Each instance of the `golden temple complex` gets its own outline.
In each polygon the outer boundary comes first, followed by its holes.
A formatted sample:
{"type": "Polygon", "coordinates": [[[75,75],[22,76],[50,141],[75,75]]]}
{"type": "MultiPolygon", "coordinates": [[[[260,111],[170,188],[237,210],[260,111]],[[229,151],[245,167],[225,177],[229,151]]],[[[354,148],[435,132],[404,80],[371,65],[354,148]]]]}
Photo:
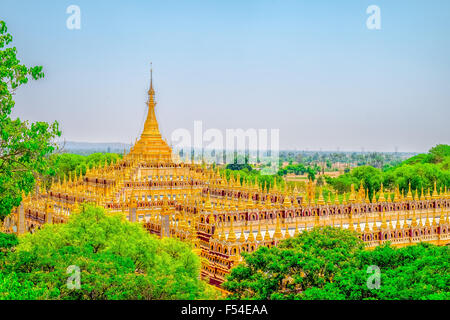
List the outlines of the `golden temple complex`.
{"type": "Polygon", "coordinates": [[[312,182],[308,183],[306,192],[275,185],[271,188],[238,178],[227,179],[219,169],[203,164],[174,161],[171,149],[161,136],[155,114],[155,93],[151,79],[148,94],[148,112],[143,131],[139,139],[119,161],[88,169],[85,175],[73,175],[53,183],[48,190],[39,190],[25,197],[21,204],[4,223],[5,231],[20,234],[31,232],[47,223],[64,223],[76,211],[79,204],[88,202],[96,204],[114,212],[122,212],[131,222],[140,223],[151,233],[161,237],[175,237],[193,244],[195,250],[202,258],[202,277],[211,284],[219,286],[232,267],[241,261],[241,252],[252,252],[262,246],[276,246],[278,242],[315,227],[330,226],[354,230],[370,249],[386,242],[398,247],[423,242],[445,245],[450,243],[449,194],[447,190],[437,190],[436,185],[433,190],[409,190],[405,196],[398,189],[388,192],[381,187],[378,198],[374,195],[370,200],[367,190],[361,185],[357,191],[353,186],[349,194],[324,197],[320,189],[316,199],[316,187],[312,182]]]}

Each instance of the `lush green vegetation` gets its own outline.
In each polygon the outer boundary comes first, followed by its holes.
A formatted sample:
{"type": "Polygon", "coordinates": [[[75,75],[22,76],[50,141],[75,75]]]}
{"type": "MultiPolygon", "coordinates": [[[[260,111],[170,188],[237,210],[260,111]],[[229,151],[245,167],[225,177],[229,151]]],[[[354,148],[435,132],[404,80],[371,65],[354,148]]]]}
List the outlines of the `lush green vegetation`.
{"type": "Polygon", "coordinates": [[[85,174],[88,167],[102,165],[106,162],[116,161],[120,158],[119,154],[107,154],[97,153],[86,156],[81,156],[73,154],[56,154],[57,145],[53,139],[61,135],[57,122],[50,124],[43,122],[36,122],[32,123],[18,119],[12,119],[11,114],[15,105],[13,97],[17,88],[27,83],[30,78],[35,80],[45,77],[41,66],[29,67],[22,65],[17,57],[17,51],[15,47],[11,47],[12,37],[7,31],[5,23],[0,20],[0,151],[0,222],[11,212],[12,208],[20,204],[23,193],[28,194],[34,187],[37,179],[41,179],[48,187],[50,179],[61,178],[70,174],[85,174]]]}
{"type": "Polygon", "coordinates": [[[314,167],[317,165],[324,168],[331,169],[332,165],[336,163],[345,164],[348,166],[353,165],[359,166],[368,165],[379,168],[383,168],[385,166],[392,166],[411,156],[411,153],[387,152],[341,152],[319,151],[280,151],[279,155],[280,159],[280,162],[287,162],[290,164],[296,163],[314,167]]]}
{"type": "MultiPolygon", "coordinates": [[[[323,191],[325,198],[329,197],[331,192],[337,191],[340,193],[349,192],[352,184],[358,189],[362,180],[364,188],[369,190],[369,196],[372,197],[373,191],[378,192],[382,182],[387,189],[398,186],[407,193],[409,181],[414,190],[423,187],[426,192],[428,188],[433,188],[436,180],[438,188],[445,185],[450,186],[449,156],[448,145],[438,145],[430,150],[428,154],[420,154],[404,161],[394,166],[386,166],[383,170],[370,166],[360,166],[336,178],[321,175],[317,177],[317,185],[322,186],[326,182],[323,191]]],[[[314,181],[321,168],[316,165],[308,167],[302,164],[292,164],[280,169],[277,175],[270,175],[262,174],[261,170],[253,169],[248,163],[239,164],[235,163],[227,165],[223,171],[227,178],[241,179],[241,183],[253,181],[263,186],[273,187],[275,181],[282,188],[286,183],[282,177],[288,173],[305,174],[314,181]]],[[[109,153],[96,153],[85,156],[65,153],[67,154],[54,154],[50,156],[50,168],[48,177],[52,179],[66,177],[70,174],[85,174],[87,168],[114,162],[121,158],[121,154],[109,153]]],[[[305,185],[300,182],[288,182],[289,187],[305,185]]]]}
{"type": "Polygon", "coordinates": [[[128,222],[121,214],[108,214],[101,208],[86,205],[65,224],[49,225],[33,234],[28,234],[20,238],[18,246],[14,236],[0,235],[0,245],[5,256],[0,256],[0,299],[177,299],[200,299],[215,297],[215,291],[199,279],[200,265],[199,259],[192,251],[189,245],[176,239],[168,238],[161,240],[150,234],[138,224],[128,222]],[[71,273],[70,266],[80,267],[80,289],[67,286],[71,273]]]}
{"type": "MultiPolygon", "coordinates": [[[[387,154],[368,154],[367,159],[360,163],[368,163],[372,165],[362,165],[345,171],[345,173],[335,178],[323,174],[325,168],[330,169],[332,164],[342,159],[336,154],[328,154],[324,153],[319,156],[315,154],[308,157],[296,157],[297,161],[304,161],[293,165],[291,158],[290,164],[279,169],[277,175],[267,175],[261,174],[260,170],[256,170],[246,163],[240,164],[230,164],[226,166],[227,172],[227,177],[240,175],[242,181],[247,180],[257,181],[263,185],[265,181],[269,186],[273,186],[274,179],[280,187],[288,184],[290,188],[296,185],[298,189],[304,191],[305,183],[292,181],[285,182],[283,176],[292,173],[298,175],[306,174],[308,179],[316,182],[317,186],[324,186],[323,193],[326,198],[336,191],[341,194],[350,191],[352,183],[357,190],[362,182],[365,189],[369,191],[369,197],[372,198],[373,192],[378,193],[382,182],[386,190],[393,190],[397,186],[406,193],[410,183],[413,190],[424,188],[425,193],[429,189],[433,189],[435,180],[438,188],[450,187],[450,145],[437,145],[427,153],[414,156],[401,162],[399,157],[387,154]]],[[[316,197],[318,197],[318,190],[316,190],[316,197]]]]}
{"type": "MultiPolygon", "coordinates": [[[[252,182],[257,183],[263,188],[265,187],[269,189],[273,187],[275,182],[279,186],[284,186],[284,181],[282,177],[278,175],[262,174],[260,170],[255,170],[250,167],[246,167],[243,169],[231,169],[228,167],[223,171],[228,181],[232,178],[236,180],[240,179],[241,183],[248,182],[252,182]]],[[[230,167],[232,168],[240,168],[238,167],[230,167]]]]}
{"type": "Polygon", "coordinates": [[[11,212],[12,208],[20,204],[22,197],[22,192],[28,193],[34,186],[36,180],[39,175],[46,174],[49,169],[47,156],[55,150],[56,146],[53,139],[61,134],[57,122],[50,124],[43,122],[29,123],[18,118],[12,119],[11,114],[15,105],[13,98],[15,92],[18,87],[27,83],[30,78],[36,80],[44,77],[41,66],[29,67],[23,65],[17,57],[17,49],[10,46],[13,38],[7,31],[6,24],[0,20],[0,151],[0,221],[11,212]]]}
{"type": "Polygon", "coordinates": [[[413,190],[420,190],[423,188],[425,192],[429,189],[433,190],[435,181],[438,189],[447,187],[450,187],[450,145],[438,145],[425,154],[420,154],[406,160],[395,166],[386,166],[383,170],[368,166],[357,167],[347,173],[335,178],[326,177],[326,182],[339,192],[348,192],[353,184],[358,187],[362,181],[365,188],[369,190],[369,196],[371,196],[373,191],[378,192],[382,183],[388,189],[392,190],[398,185],[406,194],[410,183],[413,190]]]}
{"type": "Polygon", "coordinates": [[[48,168],[46,174],[41,177],[43,184],[48,188],[52,180],[54,181],[58,179],[62,180],[71,176],[72,178],[76,176],[85,175],[88,168],[92,169],[94,167],[102,167],[107,163],[109,164],[117,161],[123,156],[115,153],[95,153],[84,156],[76,154],[64,153],[54,153],[47,158],[48,168]]]}
{"type": "Polygon", "coordinates": [[[262,247],[250,254],[244,254],[244,262],[233,269],[224,287],[231,292],[230,299],[396,299],[450,299],[450,248],[424,244],[395,249],[388,245],[379,247],[372,251],[363,250],[363,245],[354,232],[337,228],[325,227],[302,233],[296,237],[282,241],[279,246],[270,248],[262,247]],[[379,287],[374,286],[373,273],[368,271],[369,266],[377,266],[380,271],[379,287]]]}
{"type": "Polygon", "coordinates": [[[48,177],[55,178],[61,178],[76,174],[77,176],[81,174],[85,176],[87,168],[92,168],[98,166],[104,166],[105,163],[113,163],[119,160],[123,156],[115,153],[95,153],[85,156],[74,154],[65,153],[61,154],[54,154],[50,156],[50,164],[51,170],[48,177]]]}
{"type": "MultiPolygon", "coordinates": [[[[83,205],[80,212],[74,215],[68,223],[59,225],[46,225],[34,234],[27,234],[19,239],[14,235],[0,233],[0,299],[203,299],[216,297],[216,292],[199,279],[200,261],[187,244],[174,239],[159,239],[149,234],[139,225],[126,221],[122,214],[109,214],[100,208],[83,205]],[[80,269],[80,288],[71,288],[67,284],[74,271],[72,265],[80,269]]],[[[300,234],[297,238],[283,241],[277,248],[261,248],[251,254],[244,254],[245,262],[234,269],[225,285],[235,299],[450,299],[449,248],[423,244],[397,249],[387,246],[378,247],[373,251],[364,251],[362,242],[350,231],[324,227],[300,234]],[[381,286],[377,289],[367,288],[368,266],[378,266],[381,271],[381,286]]],[[[19,62],[16,47],[11,47],[12,37],[7,31],[5,22],[0,22],[0,222],[22,199],[22,193],[30,193],[39,177],[46,182],[72,175],[86,174],[86,169],[118,161],[122,155],[110,153],[97,153],[84,156],[73,154],[57,154],[54,139],[61,135],[57,123],[31,122],[10,118],[16,102],[12,99],[16,90],[31,79],[36,80],[44,77],[42,66],[28,67],[19,62]]],[[[286,161],[290,164],[279,170],[278,175],[266,175],[247,164],[229,164],[224,170],[227,179],[234,178],[272,188],[275,183],[281,186],[285,184],[283,178],[287,173],[306,174],[313,182],[319,173],[332,168],[332,163],[348,163],[347,172],[336,178],[318,176],[317,185],[327,184],[324,190],[326,198],[333,189],[341,193],[349,191],[352,184],[357,188],[361,182],[371,195],[379,190],[382,182],[390,190],[398,186],[406,193],[409,183],[413,189],[431,189],[436,181],[438,188],[450,187],[450,145],[438,145],[425,154],[420,154],[401,162],[402,155],[371,153],[280,153],[280,162],[286,161]],[[350,164],[359,166],[350,171],[350,164]]]]}
{"type": "Polygon", "coordinates": [[[18,244],[18,240],[15,234],[9,234],[1,233],[0,231],[0,259],[1,259],[8,253],[18,244]]]}
{"type": "Polygon", "coordinates": [[[321,172],[321,167],[317,165],[308,167],[301,163],[297,164],[290,164],[280,169],[279,170],[277,174],[281,176],[284,176],[288,174],[288,173],[292,173],[298,175],[302,175],[306,173],[308,178],[309,179],[313,181],[315,180],[317,174],[321,172]]]}

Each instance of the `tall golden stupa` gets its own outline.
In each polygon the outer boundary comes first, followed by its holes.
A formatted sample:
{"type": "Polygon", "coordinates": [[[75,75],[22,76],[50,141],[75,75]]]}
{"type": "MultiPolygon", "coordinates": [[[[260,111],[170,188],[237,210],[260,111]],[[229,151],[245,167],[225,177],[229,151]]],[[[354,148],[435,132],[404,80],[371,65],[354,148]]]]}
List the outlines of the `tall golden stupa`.
{"type": "Polygon", "coordinates": [[[320,189],[316,199],[316,186],[309,181],[305,193],[275,185],[270,189],[254,182],[232,177],[227,179],[222,171],[203,164],[176,162],[172,161],[172,151],[160,134],[155,113],[155,94],[151,77],[148,95],[148,113],[142,134],[129,153],[116,163],[108,163],[88,170],[84,176],[70,175],[61,181],[54,182],[47,191],[37,186],[35,192],[23,197],[22,203],[4,223],[4,231],[20,234],[34,231],[49,223],[64,223],[76,212],[80,203],[90,202],[114,212],[122,212],[132,223],[140,223],[151,233],[160,237],[174,237],[192,244],[196,251],[202,258],[202,277],[210,283],[219,286],[234,265],[241,260],[241,252],[251,252],[262,246],[276,246],[280,241],[315,227],[331,226],[353,230],[358,233],[369,249],[389,241],[395,246],[404,246],[424,241],[440,245],[448,244],[450,240],[448,209],[450,205],[448,190],[416,191],[413,196],[411,188],[405,198],[397,189],[390,192],[381,189],[380,196],[370,201],[367,192],[362,185],[357,192],[352,185],[351,193],[324,197],[320,189]]]}
{"type": "Polygon", "coordinates": [[[172,157],[172,150],[162,138],[159,128],[155,113],[156,102],[155,99],[155,93],[153,88],[152,73],[151,69],[151,74],[150,87],[148,91],[148,99],[147,103],[148,107],[148,112],[146,120],[144,124],[144,128],[139,140],[136,143],[131,149],[130,153],[134,156],[140,157],[145,160],[153,162],[156,161],[171,161],[172,157]]]}

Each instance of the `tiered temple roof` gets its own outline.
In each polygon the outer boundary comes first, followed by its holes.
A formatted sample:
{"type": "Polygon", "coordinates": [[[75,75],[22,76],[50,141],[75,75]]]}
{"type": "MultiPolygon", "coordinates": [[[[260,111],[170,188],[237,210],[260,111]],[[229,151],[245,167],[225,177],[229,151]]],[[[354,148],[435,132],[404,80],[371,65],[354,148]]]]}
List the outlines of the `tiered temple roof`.
{"type": "Polygon", "coordinates": [[[231,268],[241,260],[240,253],[253,251],[262,246],[276,246],[280,240],[295,236],[304,231],[316,227],[331,226],[353,230],[358,233],[369,249],[389,241],[396,246],[404,246],[424,241],[440,245],[448,244],[450,240],[448,211],[450,206],[448,190],[437,190],[436,185],[433,190],[408,190],[406,197],[397,188],[389,193],[381,187],[378,198],[374,194],[371,198],[361,183],[357,192],[353,185],[350,193],[342,195],[330,194],[325,197],[320,188],[316,199],[317,188],[310,180],[304,193],[276,185],[271,188],[238,178],[227,179],[221,171],[205,164],[174,162],[171,149],[161,136],[155,114],[155,93],[151,79],[148,94],[148,112],[143,132],[128,154],[115,163],[107,163],[88,170],[84,176],[71,175],[52,184],[48,190],[37,189],[34,193],[24,196],[22,203],[4,223],[5,231],[19,233],[32,232],[47,223],[64,223],[71,215],[76,213],[80,203],[94,203],[114,212],[122,212],[130,221],[141,224],[151,233],[161,237],[175,237],[193,244],[197,253],[204,258],[202,264],[202,276],[214,285],[220,285],[231,268]]]}

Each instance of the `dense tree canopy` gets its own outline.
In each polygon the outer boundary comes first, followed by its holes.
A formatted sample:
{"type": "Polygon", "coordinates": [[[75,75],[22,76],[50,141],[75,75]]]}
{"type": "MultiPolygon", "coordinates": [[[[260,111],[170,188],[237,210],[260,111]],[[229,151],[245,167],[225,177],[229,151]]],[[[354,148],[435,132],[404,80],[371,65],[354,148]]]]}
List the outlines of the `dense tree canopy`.
{"type": "Polygon", "coordinates": [[[385,166],[394,166],[400,162],[407,155],[406,153],[392,152],[384,152],[380,153],[376,152],[346,152],[340,151],[336,152],[326,151],[296,151],[292,150],[286,151],[281,150],[279,154],[280,160],[282,162],[287,162],[291,165],[294,161],[305,166],[314,166],[318,165],[330,169],[332,165],[337,163],[349,165],[354,163],[358,166],[369,165],[378,168],[382,168],[385,166]]]}
{"type": "Polygon", "coordinates": [[[18,240],[16,235],[14,234],[9,234],[1,233],[0,231],[0,259],[1,259],[8,253],[18,244],[18,240]]]}
{"type": "Polygon", "coordinates": [[[244,255],[244,262],[233,269],[224,287],[232,292],[230,298],[235,299],[397,299],[450,299],[450,247],[440,247],[428,244],[421,244],[398,249],[387,245],[381,246],[372,251],[364,250],[362,244],[353,232],[327,227],[303,233],[296,238],[285,240],[278,247],[270,248],[262,247],[253,253],[244,255]],[[379,287],[368,286],[374,265],[380,272],[379,287]]]}
{"type": "Polygon", "coordinates": [[[178,240],[170,238],[161,240],[150,234],[138,224],[126,221],[122,214],[107,213],[101,208],[84,205],[79,213],[74,215],[67,224],[48,225],[34,234],[28,234],[22,238],[14,251],[9,253],[0,263],[0,299],[25,299],[29,298],[48,299],[188,299],[209,298],[214,296],[214,290],[199,279],[200,264],[199,259],[192,251],[189,245],[178,240]],[[69,288],[67,283],[71,270],[73,265],[80,269],[80,289],[69,288]]]}
{"type": "Polygon", "coordinates": [[[262,174],[260,170],[249,170],[248,167],[240,170],[224,169],[225,177],[229,180],[232,176],[235,180],[240,179],[241,183],[244,183],[245,181],[258,183],[261,187],[272,188],[276,182],[278,186],[284,185],[284,181],[282,177],[278,175],[262,174]]]}
{"type": "Polygon", "coordinates": [[[277,247],[268,248],[263,246],[253,253],[243,255],[246,262],[233,268],[228,280],[223,286],[232,293],[231,298],[242,299],[278,299],[282,298],[291,299],[297,298],[303,291],[313,287],[323,287],[326,283],[330,282],[341,269],[356,264],[354,253],[362,250],[363,245],[353,232],[334,228],[326,228],[322,229],[315,229],[309,232],[302,233],[296,238],[292,238],[283,242],[277,247]]]}
{"type": "Polygon", "coordinates": [[[307,167],[301,163],[299,164],[290,164],[279,170],[278,174],[281,175],[285,175],[289,173],[293,173],[297,175],[303,175],[306,171],[307,173],[307,167]]]}
{"type": "Polygon", "coordinates": [[[450,146],[446,145],[438,145],[425,154],[420,154],[406,160],[398,165],[381,170],[370,166],[362,166],[354,168],[351,172],[342,175],[336,178],[326,177],[326,182],[339,192],[349,192],[352,184],[358,187],[362,180],[364,188],[369,190],[369,196],[371,197],[373,191],[378,192],[382,184],[388,189],[393,190],[397,185],[404,193],[408,192],[409,184],[413,190],[420,190],[423,188],[426,193],[428,189],[433,190],[435,181],[438,189],[447,187],[450,188],[450,171],[449,167],[450,163],[450,146]]]}
{"type": "Polygon", "coordinates": [[[0,20],[0,220],[10,213],[12,208],[20,204],[22,192],[28,193],[33,187],[38,175],[46,174],[48,170],[47,156],[53,152],[56,146],[52,141],[56,136],[60,136],[57,122],[50,124],[43,122],[30,123],[19,119],[11,119],[11,113],[15,104],[13,96],[18,87],[27,83],[30,78],[36,80],[43,77],[42,67],[38,66],[30,68],[20,63],[16,55],[17,51],[15,47],[11,47],[12,37],[7,31],[6,24],[0,20]]]}
{"type": "Polygon", "coordinates": [[[61,179],[65,176],[66,177],[69,175],[85,175],[88,168],[91,168],[99,166],[104,166],[106,162],[108,164],[116,162],[121,158],[121,155],[114,153],[95,153],[85,156],[79,155],[77,154],[64,153],[60,154],[53,154],[49,157],[50,163],[50,169],[49,178],[57,178],[61,179]]]}
{"type": "Polygon", "coordinates": [[[365,299],[388,300],[422,300],[426,299],[439,300],[450,300],[450,256],[449,248],[445,246],[438,247],[430,244],[422,243],[398,249],[393,248],[388,245],[378,247],[373,251],[362,251],[358,256],[358,264],[353,268],[342,271],[335,277],[335,281],[328,283],[325,286],[307,289],[300,298],[307,299],[345,299],[358,300],[365,299]],[[368,271],[370,266],[376,266],[380,271],[380,284],[378,289],[370,289],[367,284],[372,272],[368,271]]]}

